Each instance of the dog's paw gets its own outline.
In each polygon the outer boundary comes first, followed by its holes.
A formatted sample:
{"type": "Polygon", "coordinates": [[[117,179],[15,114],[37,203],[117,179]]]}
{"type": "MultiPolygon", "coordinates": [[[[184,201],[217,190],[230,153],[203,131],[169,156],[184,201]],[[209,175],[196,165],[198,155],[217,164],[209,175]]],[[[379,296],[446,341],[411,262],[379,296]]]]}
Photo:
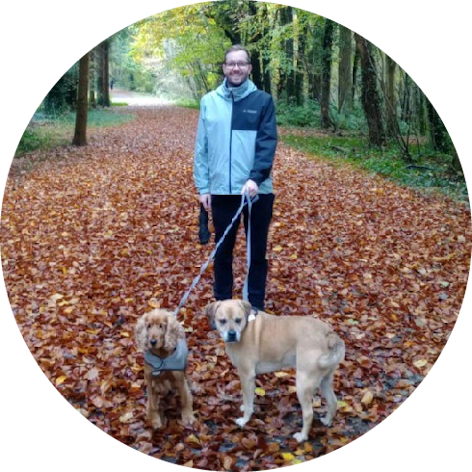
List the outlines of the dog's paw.
{"type": "Polygon", "coordinates": [[[321,418],[320,419],[321,423],[326,426],[331,426],[332,422],[332,418],[326,416],[321,418]]]}
{"type": "Polygon", "coordinates": [[[158,430],[162,428],[163,427],[163,423],[160,418],[159,416],[156,416],[152,418],[150,422],[153,429],[154,430],[158,430]]]}
{"type": "Polygon", "coordinates": [[[194,416],[193,412],[189,412],[191,413],[183,413],[182,416],[182,421],[185,427],[186,426],[191,426],[196,420],[195,416],[194,416]]]}
{"type": "Polygon", "coordinates": [[[299,433],[295,433],[293,436],[297,441],[298,442],[300,443],[307,440],[308,439],[307,435],[306,435],[301,432],[297,432],[299,433]]]}
{"type": "Polygon", "coordinates": [[[235,420],[236,424],[241,428],[245,426],[245,424],[249,421],[244,417],[242,417],[235,420]]]}

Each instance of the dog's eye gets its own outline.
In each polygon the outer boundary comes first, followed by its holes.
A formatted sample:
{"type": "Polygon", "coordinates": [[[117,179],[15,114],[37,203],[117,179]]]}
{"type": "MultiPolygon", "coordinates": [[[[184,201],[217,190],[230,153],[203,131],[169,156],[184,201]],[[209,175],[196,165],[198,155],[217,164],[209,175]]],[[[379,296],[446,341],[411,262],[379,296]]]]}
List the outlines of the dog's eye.
{"type": "Polygon", "coordinates": [[[224,319],[220,320],[219,319],[219,323],[222,325],[225,325],[227,321],[224,319]]]}
{"type": "Polygon", "coordinates": [[[151,324],[150,322],[147,326],[148,331],[150,328],[151,330],[151,324]]]}
{"type": "Polygon", "coordinates": [[[242,321],[242,320],[241,318],[237,318],[236,320],[235,318],[235,323],[238,325],[240,325],[242,321]]]}

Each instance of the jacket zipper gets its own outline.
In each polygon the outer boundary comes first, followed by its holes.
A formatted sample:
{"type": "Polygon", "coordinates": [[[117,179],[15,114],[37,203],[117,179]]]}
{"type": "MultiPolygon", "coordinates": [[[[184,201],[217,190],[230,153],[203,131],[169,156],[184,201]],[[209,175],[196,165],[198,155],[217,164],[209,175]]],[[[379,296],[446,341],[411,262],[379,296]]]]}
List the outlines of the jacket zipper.
{"type": "Polygon", "coordinates": [[[229,193],[231,196],[232,192],[232,188],[231,184],[232,178],[232,120],[234,112],[234,97],[233,92],[231,92],[232,106],[231,114],[230,127],[230,131],[229,152],[229,193]]]}

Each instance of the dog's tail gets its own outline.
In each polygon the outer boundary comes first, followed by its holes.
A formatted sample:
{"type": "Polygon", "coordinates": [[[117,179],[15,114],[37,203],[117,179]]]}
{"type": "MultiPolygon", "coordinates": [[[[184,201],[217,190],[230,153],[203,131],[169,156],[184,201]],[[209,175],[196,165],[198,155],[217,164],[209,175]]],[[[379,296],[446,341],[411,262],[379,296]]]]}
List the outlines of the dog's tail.
{"type": "Polygon", "coordinates": [[[333,331],[330,331],[327,336],[327,341],[329,352],[322,355],[319,359],[319,366],[323,369],[335,369],[340,362],[344,359],[345,353],[345,345],[341,338],[333,331]]]}

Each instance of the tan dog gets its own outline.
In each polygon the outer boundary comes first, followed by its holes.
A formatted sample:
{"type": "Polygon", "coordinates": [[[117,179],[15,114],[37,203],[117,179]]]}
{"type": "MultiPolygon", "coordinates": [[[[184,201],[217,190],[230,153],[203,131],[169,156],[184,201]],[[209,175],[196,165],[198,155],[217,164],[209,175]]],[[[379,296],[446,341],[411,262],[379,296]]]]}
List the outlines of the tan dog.
{"type": "MultiPolygon", "coordinates": [[[[177,390],[181,398],[182,410],[181,418],[185,425],[190,425],[195,421],[192,404],[193,400],[184,371],[162,371],[156,377],[152,373],[153,368],[145,362],[145,377],[148,391],[147,412],[148,420],[154,429],[158,429],[166,425],[167,420],[164,415],[162,405],[162,397],[170,392],[177,390]]],[[[173,354],[179,341],[184,339],[185,335],[184,330],[171,311],[156,309],[145,314],[138,320],[135,330],[135,334],[138,347],[144,352],[149,351],[153,354],[163,359],[173,354]]]]}
{"type": "Polygon", "coordinates": [[[327,414],[322,420],[323,424],[330,425],[337,409],[337,402],[333,389],[333,375],[340,362],[344,359],[345,351],[344,343],[328,325],[311,317],[303,316],[274,316],[260,311],[253,320],[250,303],[237,300],[227,300],[212,303],[205,309],[210,322],[219,332],[226,344],[227,354],[238,371],[242,387],[244,416],[235,421],[241,428],[250,420],[254,407],[255,378],[257,374],[267,373],[291,367],[296,367],[296,380],[297,396],[302,408],[303,422],[302,430],[293,436],[299,442],[306,440],[313,421],[313,410],[312,403],[315,390],[319,387],[327,402],[327,414]]]}

